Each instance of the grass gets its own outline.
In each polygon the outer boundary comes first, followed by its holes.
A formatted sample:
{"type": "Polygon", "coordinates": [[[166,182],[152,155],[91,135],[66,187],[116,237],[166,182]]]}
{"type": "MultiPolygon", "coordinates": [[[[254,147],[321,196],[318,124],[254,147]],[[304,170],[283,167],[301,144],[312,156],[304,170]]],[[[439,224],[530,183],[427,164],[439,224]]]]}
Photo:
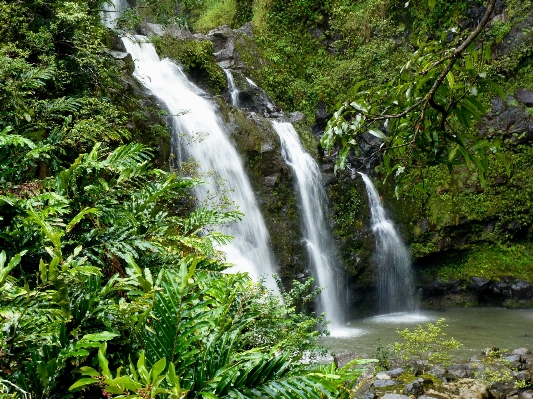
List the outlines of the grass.
{"type": "Polygon", "coordinates": [[[425,273],[440,280],[449,281],[460,279],[467,280],[474,276],[481,277],[491,280],[498,280],[507,276],[512,276],[526,281],[533,282],[533,243],[529,242],[507,246],[493,244],[489,245],[485,244],[474,246],[467,251],[444,257],[443,261],[433,265],[426,269],[425,273]]]}
{"type": "Polygon", "coordinates": [[[206,0],[204,4],[204,8],[202,13],[194,24],[195,31],[206,33],[210,30],[223,25],[232,25],[237,11],[237,5],[236,0],[206,0]]]}

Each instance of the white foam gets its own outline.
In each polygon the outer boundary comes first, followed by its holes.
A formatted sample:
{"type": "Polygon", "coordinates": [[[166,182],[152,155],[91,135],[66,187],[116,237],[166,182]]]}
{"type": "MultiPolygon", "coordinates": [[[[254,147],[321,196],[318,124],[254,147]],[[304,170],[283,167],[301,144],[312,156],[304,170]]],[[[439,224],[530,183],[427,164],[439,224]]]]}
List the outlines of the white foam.
{"type": "Polygon", "coordinates": [[[366,319],[367,320],[373,323],[401,324],[425,323],[436,319],[435,317],[431,317],[420,313],[400,312],[396,312],[398,313],[393,313],[376,316],[366,319]]]}

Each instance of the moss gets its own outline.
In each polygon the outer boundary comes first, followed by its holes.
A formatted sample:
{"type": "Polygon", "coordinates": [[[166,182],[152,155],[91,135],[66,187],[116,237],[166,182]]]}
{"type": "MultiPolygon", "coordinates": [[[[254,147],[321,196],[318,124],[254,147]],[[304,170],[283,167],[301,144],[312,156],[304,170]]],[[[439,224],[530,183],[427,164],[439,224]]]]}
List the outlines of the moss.
{"type": "Polygon", "coordinates": [[[194,29],[199,32],[205,33],[210,30],[223,25],[229,25],[233,26],[233,23],[237,16],[237,4],[241,1],[233,0],[206,0],[203,5],[202,11],[199,15],[197,20],[193,24],[194,29]]]}
{"type": "Polygon", "coordinates": [[[447,254],[439,255],[439,259],[432,259],[432,264],[424,270],[425,275],[444,281],[464,280],[468,281],[473,276],[481,277],[491,280],[498,280],[510,276],[527,281],[533,282],[533,244],[529,242],[524,242],[505,246],[490,244],[482,244],[469,246],[467,250],[447,254]]]}
{"type": "Polygon", "coordinates": [[[226,89],[226,78],[222,70],[215,61],[213,53],[213,45],[210,41],[204,40],[181,40],[168,36],[154,37],[152,40],[159,54],[174,60],[184,66],[185,70],[207,84],[208,88],[215,93],[219,94],[226,89]]]}

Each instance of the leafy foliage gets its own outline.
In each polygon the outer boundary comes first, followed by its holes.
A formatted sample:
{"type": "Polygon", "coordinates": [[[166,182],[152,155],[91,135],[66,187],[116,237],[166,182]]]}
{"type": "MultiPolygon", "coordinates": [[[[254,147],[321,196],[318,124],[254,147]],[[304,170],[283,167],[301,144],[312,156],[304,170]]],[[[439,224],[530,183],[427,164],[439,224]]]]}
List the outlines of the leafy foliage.
{"type": "Polygon", "coordinates": [[[481,25],[453,50],[441,49],[441,42],[431,42],[416,51],[401,72],[398,83],[388,85],[372,91],[361,91],[362,82],[353,88],[353,100],[342,105],[328,123],[328,128],[322,139],[322,145],[330,150],[338,144],[342,147],[338,161],[340,167],[345,168],[349,152],[353,149],[357,157],[373,158],[382,153],[384,166],[388,175],[396,170],[398,176],[410,165],[446,164],[451,171],[454,165],[466,163],[475,165],[482,184],[484,184],[484,174],[487,169],[487,153],[489,149],[494,152],[498,151],[499,143],[476,138],[468,134],[475,122],[480,122],[486,108],[478,98],[481,92],[496,92],[504,99],[504,93],[487,76],[483,70],[485,62],[491,59],[490,47],[476,48],[474,42],[487,22],[494,7],[494,1],[490,3],[481,25]],[[361,155],[360,148],[370,141],[374,148],[369,155],[361,155]]]}
{"type": "Polygon", "coordinates": [[[425,328],[420,325],[414,330],[405,329],[396,331],[403,338],[404,342],[394,342],[393,349],[407,364],[414,358],[418,361],[423,368],[423,371],[429,366],[437,364],[447,365],[450,361],[451,357],[449,351],[457,348],[462,345],[453,338],[446,339],[446,333],[442,331],[447,326],[444,319],[440,319],[435,323],[427,323],[425,328]]]}

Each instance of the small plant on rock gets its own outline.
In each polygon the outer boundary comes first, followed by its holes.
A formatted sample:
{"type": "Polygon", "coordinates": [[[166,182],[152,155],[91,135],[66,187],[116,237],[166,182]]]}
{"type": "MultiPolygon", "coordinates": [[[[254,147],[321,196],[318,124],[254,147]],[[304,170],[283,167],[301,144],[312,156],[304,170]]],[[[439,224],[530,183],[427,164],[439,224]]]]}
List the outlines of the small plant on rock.
{"type": "Polygon", "coordinates": [[[393,349],[409,368],[411,360],[415,360],[417,364],[422,364],[422,373],[425,373],[427,367],[439,364],[445,365],[450,364],[451,356],[448,351],[459,348],[462,345],[452,337],[448,339],[446,333],[442,330],[448,326],[445,323],[445,319],[441,318],[435,323],[427,323],[424,327],[420,325],[414,330],[410,330],[407,328],[403,330],[397,330],[398,334],[403,338],[404,342],[394,342],[393,349]]]}
{"type": "MultiPolygon", "coordinates": [[[[475,378],[480,380],[488,384],[511,384],[515,380],[511,363],[502,356],[503,352],[498,348],[490,348],[486,350],[485,355],[480,365],[479,371],[474,373],[475,378]]],[[[519,383],[517,387],[521,387],[519,383]]]]}

